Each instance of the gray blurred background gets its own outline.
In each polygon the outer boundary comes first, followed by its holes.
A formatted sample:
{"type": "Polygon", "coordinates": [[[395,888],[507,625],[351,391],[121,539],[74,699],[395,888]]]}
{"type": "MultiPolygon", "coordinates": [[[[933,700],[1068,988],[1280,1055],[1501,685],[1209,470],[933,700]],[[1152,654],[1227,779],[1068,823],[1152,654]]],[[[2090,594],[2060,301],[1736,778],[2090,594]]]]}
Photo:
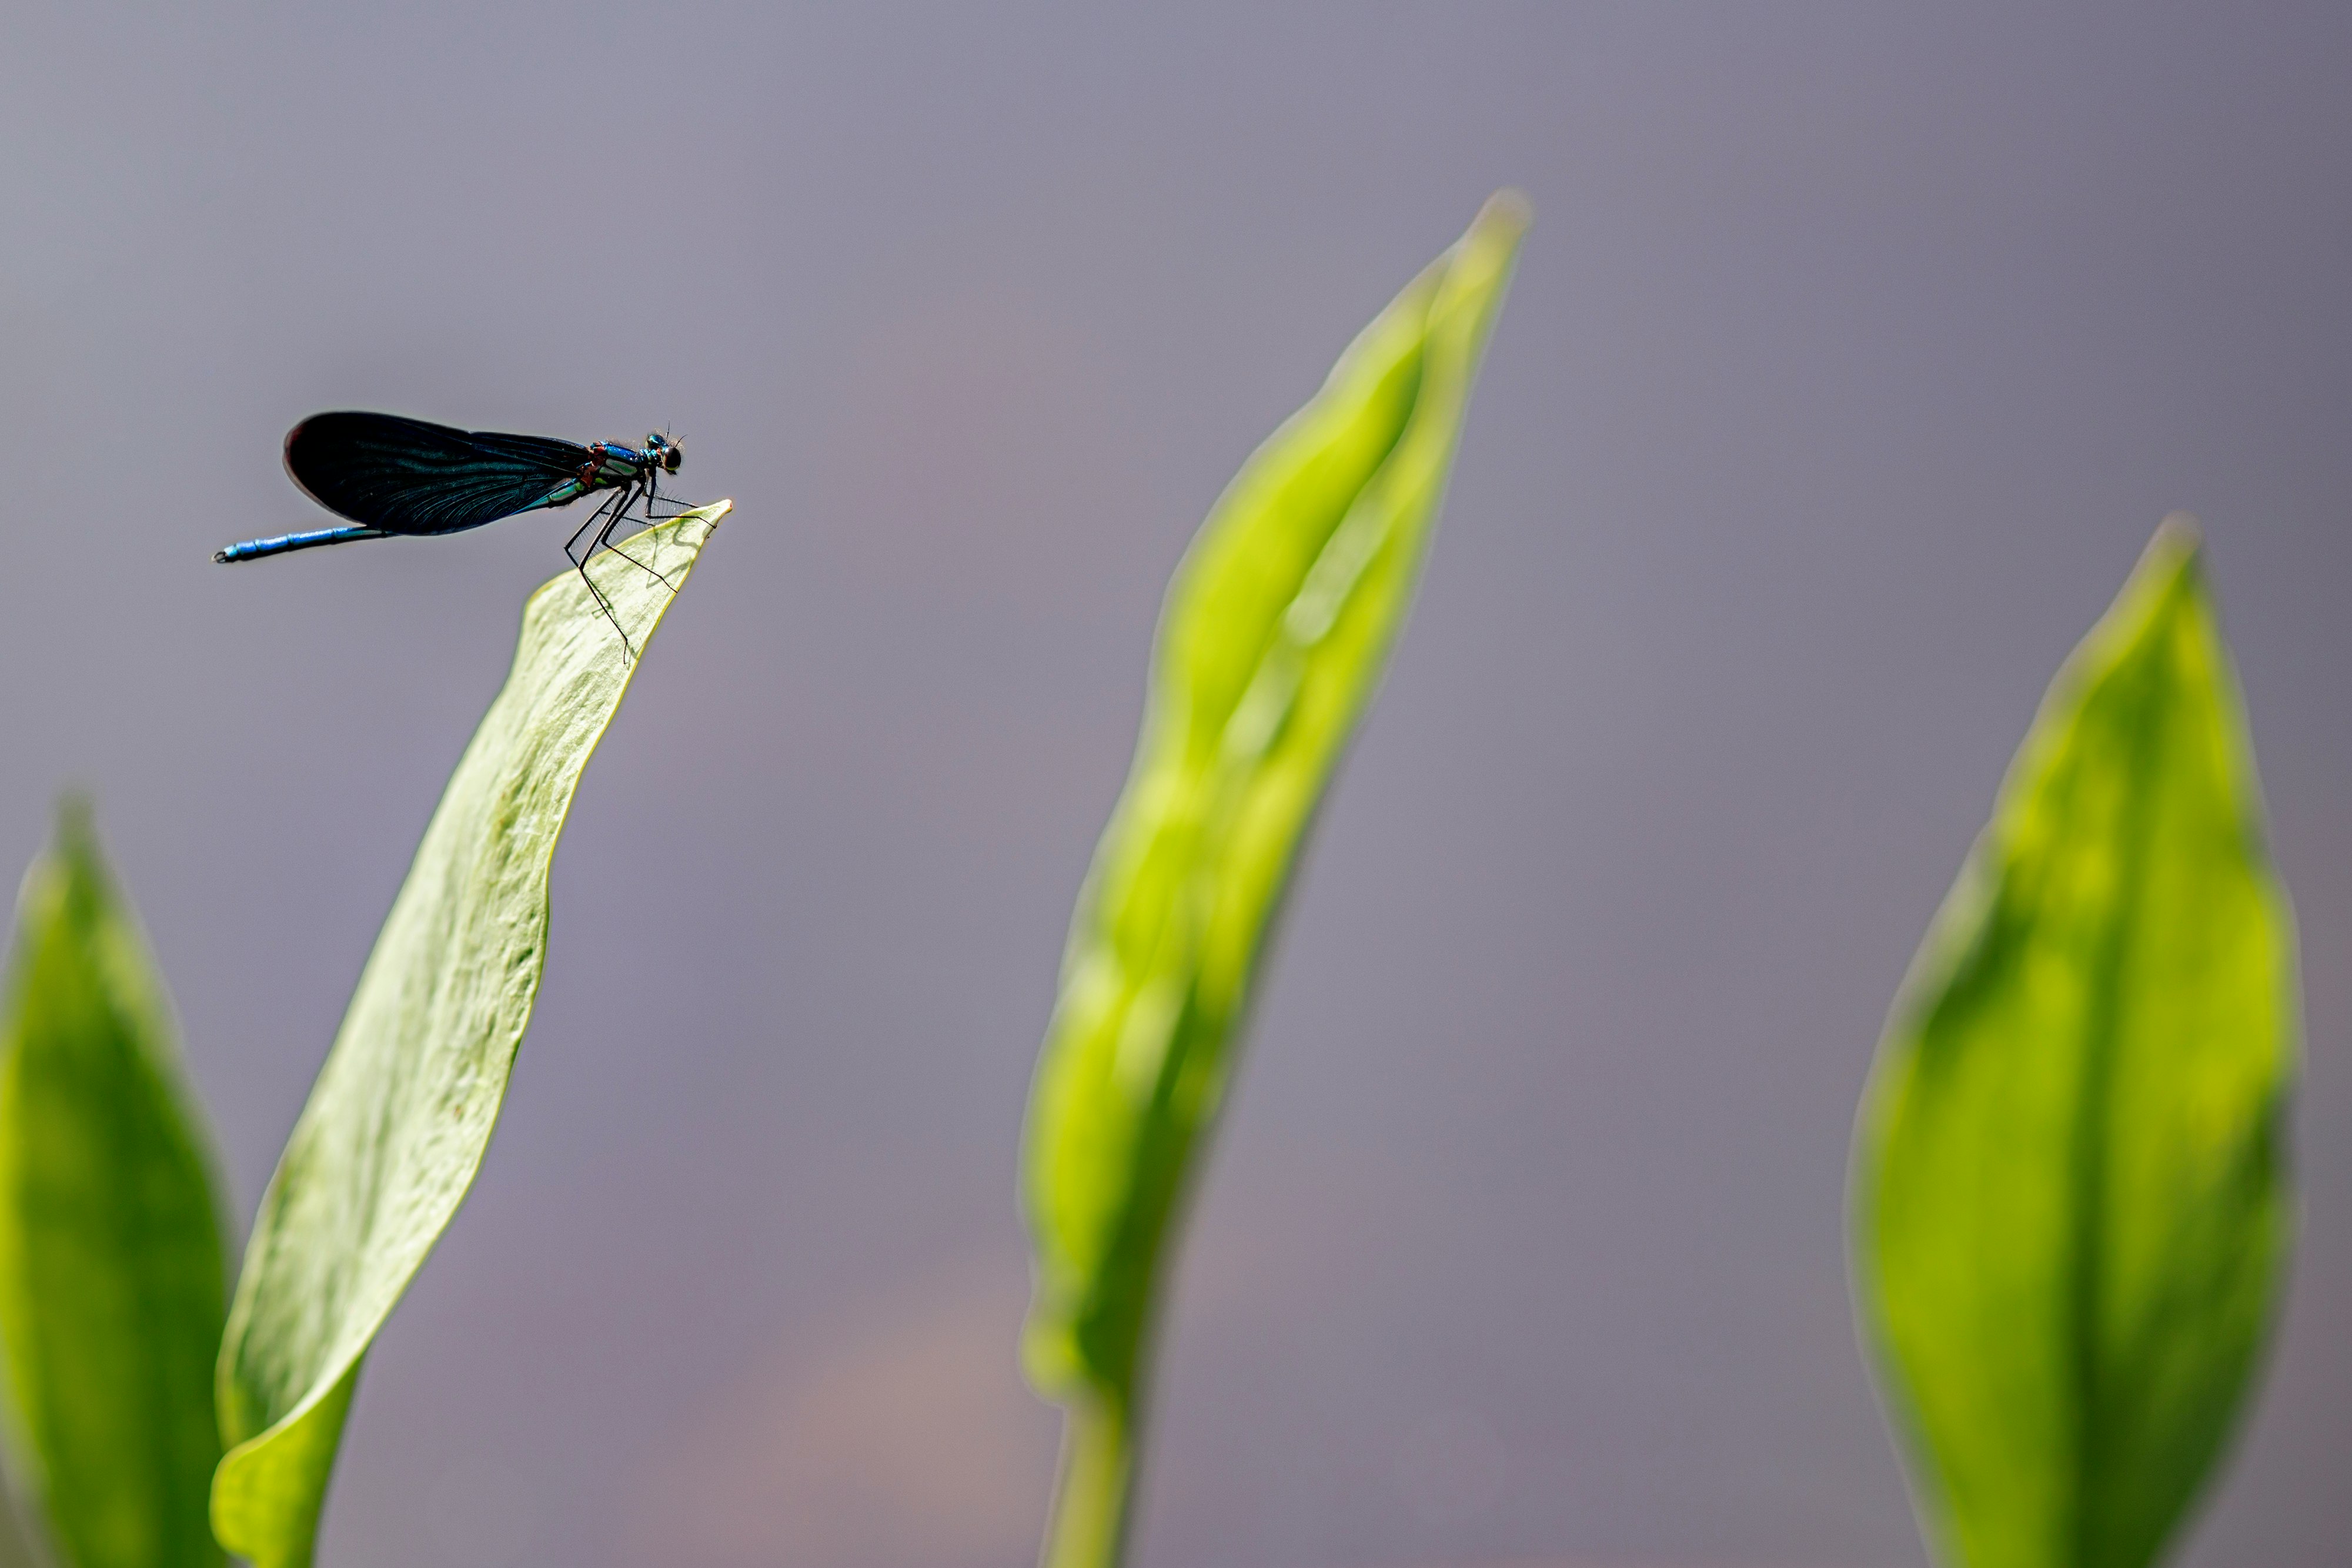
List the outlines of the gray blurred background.
{"type": "Polygon", "coordinates": [[[504,673],[524,592],[562,567],[560,518],[218,569],[216,545],[320,523],[278,468],[284,429],[344,405],[586,439],[679,434],[688,497],[738,501],[588,775],[555,871],[554,940],[537,1019],[480,1185],[372,1356],[331,1500],[326,1564],[1017,1565],[1034,1551],[1056,1425],[1013,1370],[1024,1255],[1013,1197],[1017,1125],[1075,888],[1129,759],[1159,591],[1219,487],[1377,308],[1506,183],[1538,209],[1475,407],[1421,604],[1315,844],[1182,1268],[1139,1551],[1143,1564],[1914,1565],[1925,1561],[1848,1320],[1841,1217],[1849,1123],[1885,1007],[2051,675],[2169,508],[2202,514],[2305,943],[2310,1042],[2300,1151],[2308,1227],[2273,1367],[2186,1561],[2255,1567],[2339,1562],[2352,1532],[2352,1088],[2344,1071],[2352,915],[2352,15],[2342,8],[1446,6],[205,7],[207,14],[15,3],[0,58],[0,418],[12,450],[0,632],[0,869],[33,855],[59,788],[85,783],[174,988],[242,1216],[249,1216],[450,766],[504,673]]]}

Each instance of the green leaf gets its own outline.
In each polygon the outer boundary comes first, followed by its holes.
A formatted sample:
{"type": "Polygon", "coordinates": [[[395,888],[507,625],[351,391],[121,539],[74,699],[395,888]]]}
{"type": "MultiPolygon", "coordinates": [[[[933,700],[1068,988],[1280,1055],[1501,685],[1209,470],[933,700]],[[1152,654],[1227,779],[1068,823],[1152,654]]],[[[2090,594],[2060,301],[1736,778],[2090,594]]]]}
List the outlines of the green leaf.
{"type": "Polygon", "coordinates": [[[1508,193],[1489,202],[1465,236],[1413,281],[1354,341],[1317,396],[1252,455],[1211,513],[1173,580],[1163,609],[1138,755],[1079,896],[1025,1130],[1025,1201],[1037,1263],[1024,1359],[1040,1389],[1072,1406],[1050,1563],[1060,1568],[1096,1568],[1120,1552],[1147,1354],[1171,1223],[1198,1145],[1222,1103],[1263,938],[1336,760],[1371,695],[1413,592],[1486,334],[1503,296],[1528,210],[1508,193]]]}
{"type": "Polygon", "coordinates": [[[1889,1406],[1910,1448],[1928,1535],[1968,1568],[2139,1568],[2154,1560],[2214,1464],[2266,1335],[2292,1228],[2282,1144],[2297,1032],[2291,915],[2266,856],[2254,767],[2189,519],[2168,518],[2118,601],[2061,671],[2004,783],[1993,818],[1928,935],[1892,1015],[1861,1117],[1854,1167],[1857,1310],[1882,1365],[1889,1406]]]}
{"type": "Polygon", "coordinates": [[[0,1331],[5,1333],[15,1457],[52,1543],[68,1568],[144,1568],[222,1563],[206,1519],[207,1485],[219,1454],[210,1373],[226,1308],[222,1227],[202,1115],[183,1080],[168,998],[132,914],[105,867],[85,804],[69,800],[61,810],[57,843],[30,867],[20,895],[17,938],[0,1042],[0,1331]]]}
{"type": "MultiPolygon", "coordinates": [[[[618,634],[572,571],[540,588],[527,605],[513,668],[453,775],[365,969],[337,1039],[264,1197],[219,1357],[222,1435],[231,1447],[214,1480],[212,1519],[222,1543],[264,1568],[307,1564],[362,1357],[462,1200],[484,1155],[542,974],[551,858],[585,762],[616,711],[631,674],[618,634]]],[[[637,536],[589,567],[635,646],[643,649],[729,503],[721,502],[637,536]]]]}

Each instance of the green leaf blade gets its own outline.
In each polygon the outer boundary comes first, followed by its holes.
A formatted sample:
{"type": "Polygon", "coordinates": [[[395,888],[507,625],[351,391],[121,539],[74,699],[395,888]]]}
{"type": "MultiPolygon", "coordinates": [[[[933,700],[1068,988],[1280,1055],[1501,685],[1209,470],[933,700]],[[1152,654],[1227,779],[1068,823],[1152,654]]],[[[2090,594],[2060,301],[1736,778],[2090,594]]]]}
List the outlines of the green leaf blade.
{"type": "Polygon", "coordinates": [[[1136,758],[1079,898],[1025,1130],[1024,1192],[1037,1265],[1024,1359],[1040,1389],[1074,1406],[1054,1560],[1072,1564],[1111,1561],[1124,1521],[1121,1500],[1077,1495],[1073,1487],[1124,1489],[1129,1473],[1145,1345],[1160,1291],[1166,1233],[1189,1178],[1195,1147],[1218,1113],[1265,932],[1281,904],[1297,850],[1339,756],[1373,691],[1413,593],[1488,329],[1500,305],[1528,212],[1509,194],[1490,202],[1465,236],[1412,283],[1357,338],[1317,396],[1250,457],[1205,522],[1168,591],[1136,758]]]}
{"type": "Polygon", "coordinates": [[[2004,786],[1996,814],[1925,943],[1889,1024],[1858,1132],[1855,1175],[1858,1307],[1911,1448],[1932,1534],[1969,1568],[2145,1568],[2171,1535],[2218,1457],[2267,1333],[2293,1225],[2281,1136],[2296,1052],[2292,915],[2267,858],[2252,754],[2191,529],[2168,519],[2116,605],[2062,671],[2004,786]]]}
{"type": "MultiPolygon", "coordinates": [[[[485,1155],[543,970],[551,857],[584,765],[617,709],[635,665],[624,662],[618,634],[573,572],[539,589],[527,606],[513,669],[451,778],[261,1207],[217,1366],[222,1433],[231,1448],[213,1481],[212,1521],[222,1542],[263,1568],[297,1568],[310,1562],[332,1462],[365,1351],[465,1197],[485,1155]]],[[[635,647],[644,648],[729,504],[722,502],[665,523],[591,562],[590,570],[635,647]]]]}
{"type": "Polygon", "coordinates": [[[28,871],[20,899],[17,940],[0,1041],[0,1332],[5,1332],[15,1454],[58,1554],[69,1568],[191,1568],[223,1562],[208,1524],[205,1496],[219,1453],[210,1371],[226,1312],[226,1280],[216,1186],[201,1113],[182,1078],[170,1002],[132,912],[106,868],[85,807],[68,803],[55,845],[28,871]]]}

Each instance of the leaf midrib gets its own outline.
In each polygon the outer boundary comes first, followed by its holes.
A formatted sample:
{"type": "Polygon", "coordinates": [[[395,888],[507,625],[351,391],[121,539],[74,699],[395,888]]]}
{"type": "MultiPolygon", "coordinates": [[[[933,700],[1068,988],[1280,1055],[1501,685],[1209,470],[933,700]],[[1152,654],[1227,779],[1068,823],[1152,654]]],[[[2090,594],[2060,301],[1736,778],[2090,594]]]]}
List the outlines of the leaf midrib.
{"type": "Polygon", "coordinates": [[[2124,787],[2116,839],[2120,865],[2109,903],[2116,911],[2092,966],[2091,1005],[2085,1025],[2085,1058],[2077,1093],[2072,1197],[2075,1212],[2067,1329],[2077,1400],[2067,1537],[2073,1568],[2091,1568],[2099,1562],[2105,1511],[2099,1493],[2107,1474],[2109,1442],[2106,1380],[2100,1353],[2110,1246],[2106,1226],[2114,1108],[2110,1090],[2122,1048],[2124,969],[2141,909],[2152,801],[2143,781],[2149,779],[2160,751],[2165,660],[2185,576],[2177,575],[2150,611],[2143,644],[2131,650],[2116,688],[2124,736],[2124,787]]]}

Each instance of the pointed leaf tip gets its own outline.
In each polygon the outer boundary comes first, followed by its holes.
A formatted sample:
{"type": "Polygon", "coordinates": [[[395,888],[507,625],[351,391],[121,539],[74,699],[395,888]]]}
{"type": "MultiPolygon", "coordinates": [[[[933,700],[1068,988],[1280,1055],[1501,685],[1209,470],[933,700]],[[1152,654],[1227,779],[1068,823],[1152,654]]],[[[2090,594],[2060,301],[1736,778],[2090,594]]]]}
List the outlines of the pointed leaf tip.
{"type": "MultiPolygon", "coordinates": [[[[261,1568],[302,1568],[312,1560],[320,1511],[362,1356],[468,1191],[487,1150],[544,968],[551,862],[585,764],[615,713],[638,662],[618,657],[617,632],[576,572],[563,572],[530,597],[509,675],[455,769],[361,978],[344,1021],[264,1197],[219,1357],[220,1421],[231,1448],[213,1479],[212,1516],[221,1542],[261,1568]]],[[[730,503],[686,512],[625,541],[630,554],[598,554],[587,568],[632,643],[645,648],[730,503]]]]}
{"type": "Polygon", "coordinates": [[[1515,188],[1506,187],[1496,192],[1481,208],[1473,224],[1473,231],[1507,235],[1515,240],[1532,225],[1535,215],[1533,204],[1524,193],[1515,188]]]}
{"type": "Polygon", "coordinates": [[[61,1559],[82,1568],[207,1568],[222,1561],[206,1522],[205,1492],[219,1453],[209,1367],[225,1316],[226,1259],[209,1138],[201,1111],[183,1078],[170,1003],[131,905],[104,861],[87,797],[59,802],[56,839],[26,875],[0,1036],[0,1336],[5,1343],[6,1396],[19,1477],[61,1559]]]}
{"type": "Polygon", "coordinates": [[[1024,1200],[1036,1260],[1034,1301],[1024,1332],[1024,1364],[1044,1392],[1071,1406],[1048,1562],[1052,1568],[1108,1568],[1121,1551],[1150,1328],[1165,1290],[1169,1241],[1200,1145],[1216,1120],[1267,931],[1285,898],[1296,856],[1336,764],[1371,696],[1412,599],[1490,327],[1501,304],[1528,211],[1523,198],[1504,192],[1346,348],[1319,393],[1254,452],[1214,506],[1170,584],[1158,629],[1138,751],[1076,901],[1055,1009],[1041,1052],[1024,1134],[1024,1200]]]}
{"type": "Polygon", "coordinates": [[[2144,1568],[2163,1548],[2219,1456],[2268,1334],[2294,1217],[2282,1145],[2298,1032],[2292,915],[2264,849],[2260,795],[2225,646],[2199,568],[2194,527],[2178,515],[2160,527],[2122,592],[2056,676],[2002,787],[1992,819],[1929,931],[1891,1016],[1860,1117],[1854,1155],[1855,1302],[1920,1484],[1928,1532],[1955,1563],[2020,1568],[2144,1568]]]}

